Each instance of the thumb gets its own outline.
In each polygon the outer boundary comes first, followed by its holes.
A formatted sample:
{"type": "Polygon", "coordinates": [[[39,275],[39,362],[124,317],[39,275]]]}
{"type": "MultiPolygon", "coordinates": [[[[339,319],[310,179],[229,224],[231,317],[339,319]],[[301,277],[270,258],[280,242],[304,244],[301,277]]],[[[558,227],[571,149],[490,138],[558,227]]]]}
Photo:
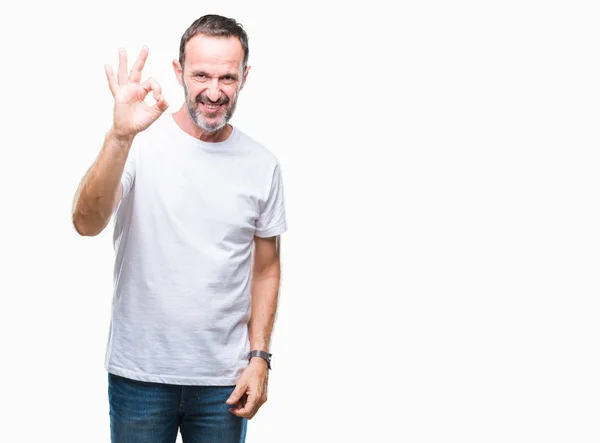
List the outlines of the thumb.
{"type": "Polygon", "coordinates": [[[238,402],[240,400],[244,393],[246,389],[246,385],[244,384],[238,384],[226,402],[228,404],[234,404],[238,402]]]}

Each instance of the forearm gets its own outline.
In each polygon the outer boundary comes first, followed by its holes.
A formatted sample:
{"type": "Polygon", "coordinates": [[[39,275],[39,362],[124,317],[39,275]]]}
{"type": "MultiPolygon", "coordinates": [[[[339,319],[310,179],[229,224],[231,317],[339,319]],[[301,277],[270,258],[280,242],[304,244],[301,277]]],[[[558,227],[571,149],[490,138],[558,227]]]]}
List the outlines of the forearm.
{"type": "Polygon", "coordinates": [[[73,212],[73,223],[79,234],[92,236],[99,234],[109,222],[115,206],[121,178],[133,138],[118,138],[111,129],[106,135],[102,149],[98,157],[81,182],[74,199],[73,212]]]}
{"type": "Polygon", "coordinates": [[[269,351],[271,336],[273,329],[277,307],[280,282],[280,267],[279,260],[267,269],[260,272],[254,272],[252,282],[252,294],[251,317],[249,323],[249,337],[252,350],[258,350],[269,351]]]}

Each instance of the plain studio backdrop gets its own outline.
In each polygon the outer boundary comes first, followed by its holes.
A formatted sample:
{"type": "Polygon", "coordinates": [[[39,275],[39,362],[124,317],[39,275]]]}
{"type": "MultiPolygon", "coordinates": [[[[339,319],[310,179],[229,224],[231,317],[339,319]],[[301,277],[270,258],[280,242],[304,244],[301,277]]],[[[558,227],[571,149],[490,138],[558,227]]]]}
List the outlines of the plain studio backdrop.
{"type": "Polygon", "coordinates": [[[592,1],[398,2],[271,2],[34,2],[16,4],[1,14],[2,53],[1,248],[2,441],[109,442],[107,379],[103,366],[110,314],[114,255],[111,225],[97,238],[78,237],[70,221],[71,205],[78,183],[96,157],[112,121],[112,101],[103,70],[105,62],[117,68],[119,46],[127,48],[130,66],[144,44],[151,50],[143,76],[158,79],[174,113],[184,100],[172,68],[182,33],[199,16],[213,12],[238,19],[249,33],[251,70],[232,123],[273,151],[282,164],[289,230],[282,237],[282,287],[272,346],[274,354],[268,401],[249,424],[248,443],[341,442],[545,442],[600,442],[599,292],[600,240],[598,123],[599,119],[599,12],[592,1]]]}

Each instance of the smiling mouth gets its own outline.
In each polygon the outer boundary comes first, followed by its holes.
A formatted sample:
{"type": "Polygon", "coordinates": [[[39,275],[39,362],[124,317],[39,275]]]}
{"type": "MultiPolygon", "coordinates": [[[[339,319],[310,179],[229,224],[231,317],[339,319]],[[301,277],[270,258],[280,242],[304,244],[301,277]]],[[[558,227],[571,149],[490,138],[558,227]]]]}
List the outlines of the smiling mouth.
{"type": "Polygon", "coordinates": [[[209,104],[202,102],[200,102],[202,106],[206,109],[210,111],[215,111],[219,109],[222,105],[223,104],[209,104]]]}

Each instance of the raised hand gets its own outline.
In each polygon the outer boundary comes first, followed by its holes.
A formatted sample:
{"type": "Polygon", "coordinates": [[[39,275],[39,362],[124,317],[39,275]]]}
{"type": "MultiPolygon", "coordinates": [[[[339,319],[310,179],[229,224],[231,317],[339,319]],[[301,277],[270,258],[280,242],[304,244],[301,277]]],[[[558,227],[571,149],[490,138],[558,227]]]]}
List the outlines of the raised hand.
{"type": "Polygon", "coordinates": [[[127,55],[125,49],[119,48],[119,56],[118,79],[114,76],[114,71],[110,65],[105,65],[105,69],[109,87],[114,98],[114,106],[113,129],[115,135],[125,138],[132,138],[138,133],[146,129],[169,107],[162,93],[161,87],[155,79],[151,78],[142,83],[140,83],[143,68],[149,53],[148,47],[143,47],[128,77],[127,70],[127,55]],[[157,102],[151,107],[143,101],[150,91],[153,91],[153,97],[157,102]]]}

